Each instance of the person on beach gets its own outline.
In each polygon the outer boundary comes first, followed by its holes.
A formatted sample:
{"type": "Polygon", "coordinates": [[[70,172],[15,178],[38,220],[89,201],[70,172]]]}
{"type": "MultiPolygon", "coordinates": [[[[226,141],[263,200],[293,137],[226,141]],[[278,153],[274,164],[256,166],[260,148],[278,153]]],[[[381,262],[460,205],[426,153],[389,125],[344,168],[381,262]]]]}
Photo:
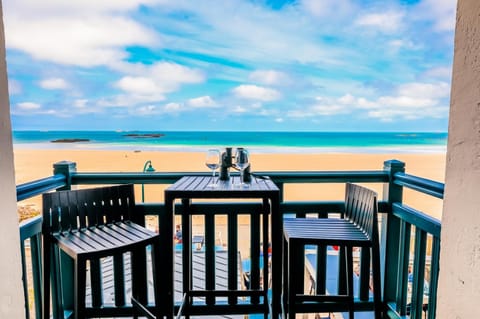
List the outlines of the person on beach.
{"type": "Polygon", "coordinates": [[[174,239],[176,242],[177,243],[182,243],[182,234],[181,225],[179,224],[176,225],[176,230],[175,234],[174,239]]]}

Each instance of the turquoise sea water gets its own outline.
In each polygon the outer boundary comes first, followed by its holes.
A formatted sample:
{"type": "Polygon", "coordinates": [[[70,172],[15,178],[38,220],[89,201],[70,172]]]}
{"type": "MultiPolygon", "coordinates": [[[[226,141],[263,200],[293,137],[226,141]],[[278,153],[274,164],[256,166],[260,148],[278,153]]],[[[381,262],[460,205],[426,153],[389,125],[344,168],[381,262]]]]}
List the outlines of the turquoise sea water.
{"type": "Polygon", "coordinates": [[[13,131],[14,148],[79,149],[94,149],[156,151],[202,151],[212,147],[223,148],[228,146],[235,147],[244,147],[256,152],[332,153],[341,152],[383,153],[387,152],[428,153],[446,151],[447,133],[403,132],[233,132],[155,131],[55,131],[13,131]],[[88,140],[79,142],[61,142],[53,143],[52,140],[83,139],[88,140]]]}

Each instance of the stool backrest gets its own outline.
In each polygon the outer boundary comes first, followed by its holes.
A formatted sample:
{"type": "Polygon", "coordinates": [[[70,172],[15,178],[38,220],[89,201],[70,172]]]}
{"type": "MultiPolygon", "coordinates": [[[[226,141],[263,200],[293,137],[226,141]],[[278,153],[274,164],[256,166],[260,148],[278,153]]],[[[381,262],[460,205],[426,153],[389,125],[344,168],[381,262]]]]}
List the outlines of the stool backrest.
{"type": "Polygon", "coordinates": [[[43,216],[42,229],[43,233],[50,233],[67,232],[80,229],[99,226],[133,219],[135,206],[134,191],[133,185],[123,185],[88,189],[60,191],[43,194],[43,216]]]}
{"type": "Polygon", "coordinates": [[[363,230],[372,240],[377,240],[372,236],[378,237],[378,228],[377,215],[378,211],[377,202],[377,196],[376,192],[362,186],[350,183],[346,183],[345,208],[344,218],[345,218],[351,221],[363,230]]]}

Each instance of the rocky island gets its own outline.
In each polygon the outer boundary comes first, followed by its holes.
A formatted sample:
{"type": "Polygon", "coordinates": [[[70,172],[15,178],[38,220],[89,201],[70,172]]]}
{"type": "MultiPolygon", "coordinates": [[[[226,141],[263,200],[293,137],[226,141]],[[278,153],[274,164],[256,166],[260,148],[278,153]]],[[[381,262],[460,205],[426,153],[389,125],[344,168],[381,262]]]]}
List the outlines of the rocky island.
{"type": "Polygon", "coordinates": [[[79,138],[66,138],[62,139],[58,139],[49,141],[52,143],[67,143],[84,142],[89,142],[90,140],[91,139],[79,138]]]}
{"type": "Polygon", "coordinates": [[[148,133],[142,134],[134,133],[124,134],[125,137],[140,138],[159,138],[165,135],[166,134],[158,133],[148,133]]]}

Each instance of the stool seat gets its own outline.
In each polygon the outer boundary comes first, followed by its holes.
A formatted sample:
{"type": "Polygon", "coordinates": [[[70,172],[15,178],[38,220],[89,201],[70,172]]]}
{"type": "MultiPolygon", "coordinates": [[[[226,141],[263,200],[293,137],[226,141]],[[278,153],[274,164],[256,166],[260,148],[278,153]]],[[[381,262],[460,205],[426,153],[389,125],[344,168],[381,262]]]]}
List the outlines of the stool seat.
{"type": "Polygon", "coordinates": [[[125,221],[94,227],[90,227],[73,231],[59,233],[52,235],[56,244],[70,256],[76,256],[87,255],[91,258],[98,258],[111,255],[113,248],[117,254],[132,250],[136,246],[142,246],[149,245],[153,238],[157,237],[158,234],[143,227],[129,221],[125,221]]]}
{"type": "MultiPolygon", "coordinates": [[[[382,310],[380,288],[380,261],[379,256],[376,193],[364,187],[347,182],[346,186],[345,207],[341,218],[286,218],[283,225],[284,243],[284,286],[283,301],[284,313],[290,319],[295,319],[296,313],[327,312],[334,312],[348,310],[350,319],[354,318],[355,308],[353,286],[353,247],[361,247],[362,260],[368,260],[368,265],[362,264],[361,269],[364,276],[370,274],[370,253],[371,253],[375,318],[381,318],[382,310]],[[317,254],[326,254],[326,246],[339,246],[339,266],[338,291],[336,295],[326,291],[316,291],[314,295],[308,295],[303,292],[305,245],[314,245],[318,247],[317,254]]],[[[366,295],[363,292],[362,299],[366,295]]]]}
{"type": "Polygon", "coordinates": [[[296,240],[301,240],[303,244],[321,244],[329,246],[342,244],[354,247],[367,246],[371,246],[371,240],[368,235],[361,228],[349,221],[344,219],[324,218],[326,219],[316,218],[290,218],[284,220],[284,233],[287,241],[296,240]]]}

